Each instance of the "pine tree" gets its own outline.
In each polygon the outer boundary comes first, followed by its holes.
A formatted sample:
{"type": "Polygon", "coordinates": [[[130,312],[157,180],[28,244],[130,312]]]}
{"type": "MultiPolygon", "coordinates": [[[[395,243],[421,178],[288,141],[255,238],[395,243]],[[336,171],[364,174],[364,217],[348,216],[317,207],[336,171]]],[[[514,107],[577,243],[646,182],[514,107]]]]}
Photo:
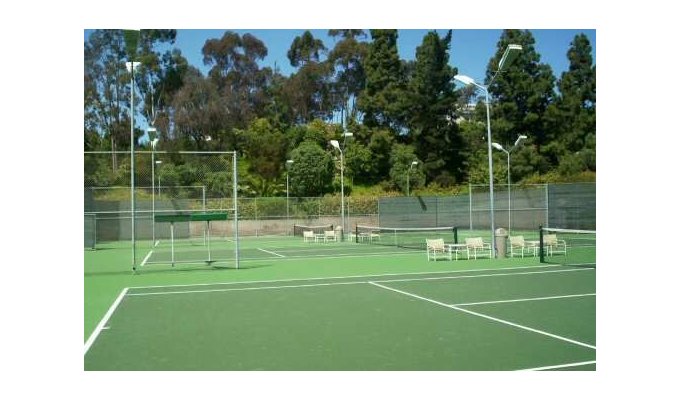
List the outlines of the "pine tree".
{"type": "Polygon", "coordinates": [[[454,91],[453,78],[458,71],[448,64],[452,31],[441,37],[435,32],[430,32],[424,37],[421,45],[417,48],[412,79],[410,80],[407,93],[407,100],[409,136],[415,147],[417,155],[423,162],[423,167],[430,180],[435,180],[444,185],[449,185],[461,180],[464,173],[461,155],[462,143],[456,124],[452,122],[452,114],[455,107],[457,97],[454,91]]]}

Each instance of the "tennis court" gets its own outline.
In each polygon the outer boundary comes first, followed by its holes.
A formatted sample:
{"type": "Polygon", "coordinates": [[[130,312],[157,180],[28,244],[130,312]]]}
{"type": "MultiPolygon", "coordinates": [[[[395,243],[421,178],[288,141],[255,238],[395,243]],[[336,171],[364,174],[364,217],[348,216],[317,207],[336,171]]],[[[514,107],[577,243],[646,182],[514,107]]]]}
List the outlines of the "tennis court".
{"type": "MultiPolygon", "coordinates": [[[[595,265],[575,266],[541,263],[535,258],[427,261],[425,251],[385,246],[374,246],[350,242],[306,243],[296,236],[242,239],[242,262],[239,270],[208,265],[147,266],[134,275],[115,266],[106,272],[92,269],[86,276],[86,337],[84,362],[86,370],[535,370],[594,370],[596,365],[595,320],[595,265]]],[[[112,265],[118,265],[117,253],[125,250],[112,248],[103,252],[86,252],[86,271],[89,258],[110,257],[112,265]]],[[[220,251],[220,241],[216,240],[212,251],[220,251]]]]}

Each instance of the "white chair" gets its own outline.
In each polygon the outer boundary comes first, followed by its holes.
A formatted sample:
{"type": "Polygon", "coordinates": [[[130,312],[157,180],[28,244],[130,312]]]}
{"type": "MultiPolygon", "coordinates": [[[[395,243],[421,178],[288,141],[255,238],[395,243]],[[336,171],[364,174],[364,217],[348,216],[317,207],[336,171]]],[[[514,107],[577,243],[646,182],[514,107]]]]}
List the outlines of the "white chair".
{"type": "Polygon", "coordinates": [[[446,252],[444,244],[444,240],[440,238],[441,239],[426,239],[426,245],[427,255],[428,261],[432,260],[436,261],[439,254],[446,256],[447,252],[446,252]]]}
{"type": "Polygon", "coordinates": [[[487,257],[491,258],[491,246],[489,243],[485,243],[481,237],[475,237],[473,238],[466,238],[465,242],[467,246],[469,254],[471,254],[476,260],[480,256],[486,255],[487,257]]]}
{"type": "Polygon", "coordinates": [[[543,236],[544,243],[544,247],[547,248],[548,253],[551,257],[554,254],[566,254],[567,251],[566,246],[566,241],[558,239],[556,234],[547,234],[543,236]]]}
{"type": "Polygon", "coordinates": [[[522,259],[526,253],[535,256],[537,255],[537,247],[534,245],[535,241],[527,242],[521,234],[517,236],[509,236],[510,252],[511,257],[514,257],[516,255],[521,255],[522,259]]]}
{"type": "Polygon", "coordinates": [[[335,231],[331,230],[332,231],[324,231],[324,242],[327,242],[332,241],[337,242],[337,236],[335,231]]]}
{"type": "Polygon", "coordinates": [[[304,242],[315,241],[316,241],[315,235],[314,235],[313,231],[303,231],[303,238],[304,242]]]}

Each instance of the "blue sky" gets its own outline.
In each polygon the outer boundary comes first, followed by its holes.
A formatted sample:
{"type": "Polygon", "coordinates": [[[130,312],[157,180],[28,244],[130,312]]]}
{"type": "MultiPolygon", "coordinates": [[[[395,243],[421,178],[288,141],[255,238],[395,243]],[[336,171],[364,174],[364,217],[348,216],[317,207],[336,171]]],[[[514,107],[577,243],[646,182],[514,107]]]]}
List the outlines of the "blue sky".
{"type": "MultiPolygon", "coordinates": [[[[487,64],[495,52],[502,30],[498,29],[454,29],[450,55],[450,64],[457,67],[460,73],[470,76],[479,81],[483,81],[487,64]]],[[[571,42],[576,34],[583,33],[589,38],[593,51],[593,57],[596,62],[596,33],[594,29],[537,29],[531,31],[534,36],[536,49],[541,56],[541,62],[550,64],[557,79],[568,67],[567,52],[571,42]]],[[[260,65],[273,67],[275,63],[284,75],[288,75],[296,70],[290,64],[286,54],[294,38],[302,34],[305,29],[254,29],[250,30],[236,29],[234,31],[240,34],[251,33],[264,42],[268,49],[268,55],[260,65]]],[[[226,30],[222,29],[179,29],[174,47],[179,48],[190,63],[206,74],[209,68],[203,64],[201,50],[206,40],[221,38],[226,30]]],[[[420,29],[400,29],[398,41],[399,56],[410,61],[415,58],[416,49],[422,42],[423,37],[430,30],[420,29]]],[[[315,38],[323,40],[326,47],[332,50],[336,39],[328,36],[327,29],[310,29],[315,38]]],[[[443,36],[447,31],[439,28],[438,33],[443,36]]],[[[90,30],[85,30],[85,40],[88,37],[90,30]]]]}
{"type": "MultiPolygon", "coordinates": [[[[450,63],[458,68],[460,73],[482,81],[485,74],[487,63],[496,51],[496,45],[503,30],[497,29],[465,29],[463,30],[454,30],[450,54],[450,63]]],[[[571,42],[576,34],[583,33],[588,37],[593,48],[594,60],[596,51],[596,35],[595,30],[540,29],[531,31],[534,36],[536,49],[541,56],[541,61],[550,64],[557,79],[568,67],[567,52],[571,42]]],[[[240,34],[251,33],[264,42],[268,49],[268,55],[262,64],[268,66],[276,64],[285,76],[294,71],[287,58],[286,54],[294,38],[302,34],[305,29],[254,29],[252,30],[233,30],[240,34]]],[[[220,39],[226,30],[188,29],[190,30],[178,30],[177,39],[174,46],[179,48],[192,65],[207,73],[209,68],[203,65],[201,50],[207,39],[220,39]]],[[[399,56],[410,61],[415,58],[416,49],[422,42],[423,37],[430,30],[412,29],[400,29],[398,41],[399,56]]],[[[327,29],[310,29],[314,37],[323,40],[326,47],[332,50],[336,39],[328,36],[327,29]]],[[[442,36],[447,30],[435,30],[442,36]]]]}

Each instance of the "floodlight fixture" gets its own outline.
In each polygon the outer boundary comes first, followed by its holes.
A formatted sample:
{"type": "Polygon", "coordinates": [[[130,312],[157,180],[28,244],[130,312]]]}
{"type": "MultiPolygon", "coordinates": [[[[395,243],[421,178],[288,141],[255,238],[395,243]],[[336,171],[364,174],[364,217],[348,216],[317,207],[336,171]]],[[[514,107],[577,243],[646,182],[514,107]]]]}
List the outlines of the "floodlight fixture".
{"type": "Polygon", "coordinates": [[[515,44],[509,44],[499,62],[498,67],[498,71],[501,71],[506,65],[510,65],[517,57],[522,50],[522,46],[515,44]]]}
{"type": "Polygon", "coordinates": [[[469,77],[465,75],[456,75],[455,74],[454,79],[466,85],[477,85],[473,78],[469,77]]]}
{"type": "Polygon", "coordinates": [[[141,62],[126,62],[125,64],[128,72],[132,72],[132,70],[136,70],[141,64],[141,62]]]}
{"type": "Polygon", "coordinates": [[[528,138],[526,135],[519,135],[518,139],[515,142],[514,146],[518,146],[522,140],[524,140],[528,138]]]}

